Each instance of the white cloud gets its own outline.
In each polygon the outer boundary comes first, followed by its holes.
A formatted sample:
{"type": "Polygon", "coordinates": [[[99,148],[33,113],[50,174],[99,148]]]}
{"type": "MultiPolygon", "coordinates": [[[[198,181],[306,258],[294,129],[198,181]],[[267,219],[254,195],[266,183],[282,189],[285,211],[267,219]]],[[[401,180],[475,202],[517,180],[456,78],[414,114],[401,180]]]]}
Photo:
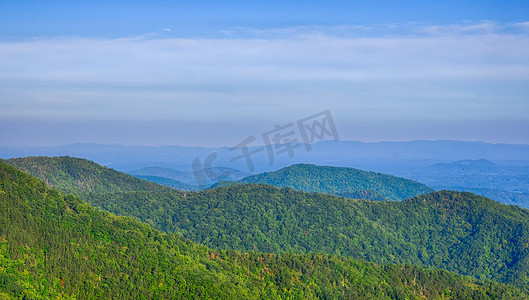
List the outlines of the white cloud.
{"type": "Polygon", "coordinates": [[[529,34],[529,22],[514,22],[503,24],[491,21],[483,21],[476,23],[466,22],[461,24],[443,25],[429,25],[416,27],[416,30],[433,36],[440,35],[470,35],[515,34],[529,34]]]}
{"type": "Polygon", "coordinates": [[[371,33],[375,28],[370,25],[336,25],[332,26],[312,25],[308,25],[304,26],[283,27],[275,28],[268,28],[264,29],[248,27],[234,27],[221,31],[224,35],[232,37],[236,36],[239,37],[268,38],[290,38],[295,37],[295,38],[311,36],[355,36],[362,35],[366,33],[371,33]]]}
{"type": "Polygon", "coordinates": [[[494,22],[488,21],[482,21],[484,22],[476,23],[459,24],[449,25],[434,25],[426,26],[419,29],[428,34],[435,35],[450,35],[473,34],[492,34],[496,33],[501,29],[500,25],[494,22]]]}
{"type": "MultiPolygon", "coordinates": [[[[527,28],[527,22],[502,25],[491,22],[443,26],[418,25],[410,26],[386,25],[390,33],[377,34],[377,26],[313,26],[266,30],[240,29],[251,36],[242,37],[236,32],[231,32],[232,37],[223,39],[164,39],[151,36],[116,39],[94,39],[72,38],[0,43],[0,104],[3,108],[1,115],[48,115],[56,117],[70,115],[110,118],[120,115],[126,118],[211,118],[258,115],[302,107],[309,113],[323,105],[336,109],[345,115],[349,112],[364,112],[366,118],[385,116],[410,117],[410,111],[416,114],[430,114],[433,108],[448,116],[455,110],[463,108],[461,115],[475,109],[484,115],[493,115],[500,102],[527,106],[523,101],[527,96],[527,89],[518,87],[529,84],[529,36],[519,29],[514,34],[508,33],[506,28],[527,28]],[[460,103],[481,94],[481,101],[460,103]],[[355,37],[355,32],[369,32],[370,36],[355,37]],[[519,93],[512,93],[512,82],[517,86],[519,93]],[[417,100],[426,101],[430,105],[417,105],[417,100]],[[408,32],[398,31],[404,26],[408,32]],[[510,94],[508,100],[501,97],[510,94]]],[[[502,111],[506,117],[520,117],[522,109],[502,111]]]]}
{"type": "Polygon", "coordinates": [[[507,28],[512,28],[518,30],[519,30],[524,33],[529,33],[529,22],[519,22],[515,23],[512,23],[507,25],[507,28]]]}

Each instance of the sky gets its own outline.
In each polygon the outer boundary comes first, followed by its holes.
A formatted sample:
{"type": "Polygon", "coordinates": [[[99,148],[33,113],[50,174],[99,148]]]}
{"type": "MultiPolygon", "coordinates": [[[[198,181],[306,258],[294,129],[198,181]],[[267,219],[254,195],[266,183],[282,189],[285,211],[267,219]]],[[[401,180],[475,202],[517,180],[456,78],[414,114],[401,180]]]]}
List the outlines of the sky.
{"type": "Polygon", "coordinates": [[[54,145],[80,142],[138,145],[233,146],[250,136],[258,137],[270,130],[328,110],[342,139],[363,141],[456,140],[529,145],[529,1],[155,1],[20,1],[0,0],[0,146],[54,145]]]}

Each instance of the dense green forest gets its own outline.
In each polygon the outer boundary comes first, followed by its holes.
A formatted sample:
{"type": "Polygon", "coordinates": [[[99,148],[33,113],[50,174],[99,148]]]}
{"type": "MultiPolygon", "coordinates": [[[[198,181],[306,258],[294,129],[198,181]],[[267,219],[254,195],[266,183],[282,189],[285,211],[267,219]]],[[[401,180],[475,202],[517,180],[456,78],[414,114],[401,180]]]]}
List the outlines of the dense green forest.
{"type": "Polygon", "coordinates": [[[491,299],[525,299],[526,295],[515,287],[488,281],[482,281],[439,270],[428,270],[406,265],[379,265],[336,256],[320,254],[299,255],[213,250],[172,234],[165,234],[129,217],[121,217],[95,209],[75,196],[63,194],[46,186],[44,182],[0,162],[0,299],[40,299],[59,298],[74,299],[97,298],[142,299],[184,298],[195,299],[222,298],[249,299],[491,299]]]}
{"type": "Polygon", "coordinates": [[[251,183],[266,184],[281,187],[287,187],[296,190],[308,192],[316,192],[356,199],[385,200],[389,199],[400,201],[415,196],[435,191],[433,189],[417,182],[399,177],[373,172],[364,171],[352,168],[324,166],[319,166],[307,164],[298,164],[272,172],[264,173],[251,176],[244,178],[239,182],[246,183],[251,183]]]}
{"type": "MultiPolygon", "coordinates": [[[[443,191],[420,196],[400,202],[391,201],[379,202],[355,200],[315,193],[307,193],[263,185],[249,184],[214,189],[201,192],[181,192],[170,190],[103,193],[92,193],[85,198],[92,204],[120,215],[134,216],[161,230],[178,233],[187,238],[218,249],[231,249],[280,253],[287,252],[297,253],[320,252],[357,258],[379,263],[406,263],[431,268],[440,268],[480,278],[487,278],[522,286],[528,283],[529,245],[529,211],[513,206],[508,206],[468,193],[443,191]]],[[[113,180],[112,177],[99,180],[113,180]]]]}
{"type": "Polygon", "coordinates": [[[5,163],[12,165],[42,180],[51,187],[56,188],[65,193],[70,193],[78,196],[82,196],[91,193],[102,193],[115,192],[156,190],[160,191],[169,189],[160,185],[136,178],[132,176],[99,165],[89,160],[65,156],[61,157],[29,157],[4,160],[5,163]]]}
{"type": "Polygon", "coordinates": [[[193,185],[189,184],[176,180],[164,177],[153,176],[143,175],[134,175],[134,177],[144,180],[162,185],[176,189],[182,191],[194,191],[199,190],[198,186],[193,185]]]}
{"type": "Polygon", "coordinates": [[[280,253],[285,251],[297,253],[318,252],[354,257],[380,263],[409,263],[425,267],[442,268],[463,274],[521,285],[528,283],[529,259],[529,211],[512,206],[506,206],[469,193],[443,191],[420,196],[401,202],[376,202],[364,200],[353,200],[315,193],[311,194],[269,186],[249,184],[216,189],[198,193],[138,192],[116,193],[91,195],[87,200],[94,205],[118,214],[134,216],[162,230],[181,233],[184,237],[221,249],[251,250],[280,253]]]}
{"type": "MultiPolygon", "coordinates": [[[[363,199],[375,201],[392,201],[391,199],[376,191],[372,190],[359,190],[361,191],[343,192],[339,193],[339,196],[352,199],[363,199]]],[[[217,188],[234,186],[244,184],[237,181],[220,181],[208,188],[213,189],[217,188]]]]}

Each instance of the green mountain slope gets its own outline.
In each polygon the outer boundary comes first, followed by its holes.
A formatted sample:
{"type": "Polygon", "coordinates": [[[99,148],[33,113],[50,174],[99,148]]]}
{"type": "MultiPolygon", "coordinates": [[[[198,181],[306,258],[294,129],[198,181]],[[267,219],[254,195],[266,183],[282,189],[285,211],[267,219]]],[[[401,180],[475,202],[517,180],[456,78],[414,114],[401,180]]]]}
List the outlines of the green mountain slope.
{"type": "Polygon", "coordinates": [[[210,246],[225,249],[253,250],[279,253],[284,252],[305,253],[314,251],[360,258],[379,263],[409,263],[425,267],[442,268],[462,274],[522,285],[528,283],[529,259],[529,211],[512,206],[506,206],[472,194],[444,191],[420,196],[400,202],[376,202],[364,200],[353,200],[315,193],[311,194],[261,185],[249,184],[185,194],[176,193],[138,192],[93,195],[87,200],[93,204],[118,214],[135,216],[162,230],[181,233],[183,236],[210,246]]]}
{"type": "Polygon", "coordinates": [[[29,157],[4,160],[4,162],[43,180],[47,184],[51,187],[56,188],[65,193],[71,193],[79,196],[94,193],[157,190],[169,190],[166,188],[154,183],[148,182],[120,172],[99,165],[91,161],[83,159],[64,156],[62,157],[29,157]]]}
{"type": "Polygon", "coordinates": [[[155,191],[121,192],[98,194],[93,193],[85,198],[92,204],[121,215],[134,216],[161,230],[179,233],[185,237],[212,247],[224,249],[252,250],[278,253],[289,252],[299,253],[318,252],[343,255],[379,263],[408,263],[430,268],[441,268],[467,275],[521,285],[529,283],[528,273],[529,269],[529,211],[512,206],[508,206],[468,193],[442,191],[420,196],[400,202],[392,201],[365,201],[348,199],[316,193],[312,194],[262,185],[248,184],[215,189],[199,192],[155,191]]]}
{"type": "Polygon", "coordinates": [[[133,219],[96,210],[74,196],[66,196],[55,190],[49,189],[43,182],[0,162],[0,297],[5,299],[94,298],[139,299],[198,299],[221,298],[250,299],[336,299],[345,298],[368,299],[523,299],[527,296],[516,288],[489,281],[483,282],[442,271],[431,271],[409,266],[381,266],[328,255],[279,255],[228,251],[216,252],[173,235],[162,233],[133,219]]]}
{"type": "Polygon", "coordinates": [[[402,200],[435,191],[433,189],[414,181],[402,178],[384,174],[364,171],[352,168],[335,167],[327,166],[319,166],[307,164],[298,164],[272,172],[259,174],[247,177],[240,181],[244,183],[253,183],[266,184],[281,187],[286,187],[301,191],[310,192],[316,192],[356,199],[384,200],[388,199],[395,200],[402,200]]]}
{"type": "Polygon", "coordinates": [[[199,190],[198,186],[193,185],[189,184],[176,180],[164,177],[153,176],[141,175],[134,175],[134,177],[151,182],[165,186],[166,186],[182,191],[194,191],[199,190]]]}

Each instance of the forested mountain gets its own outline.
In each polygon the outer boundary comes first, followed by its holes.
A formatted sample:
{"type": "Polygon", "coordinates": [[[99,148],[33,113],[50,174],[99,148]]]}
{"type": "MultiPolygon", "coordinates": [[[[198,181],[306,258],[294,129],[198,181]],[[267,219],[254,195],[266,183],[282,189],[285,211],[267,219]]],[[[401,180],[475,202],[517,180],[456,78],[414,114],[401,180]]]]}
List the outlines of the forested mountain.
{"type": "Polygon", "coordinates": [[[437,189],[446,189],[471,192],[488,197],[496,201],[506,204],[514,204],[524,208],[529,208],[529,167],[525,166],[506,166],[499,165],[487,160],[481,159],[479,160],[464,160],[447,163],[438,163],[422,168],[416,168],[408,170],[402,176],[415,180],[437,189]]]}
{"type": "Polygon", "coordinates": [[[193,185],[189,184],[176,180],[164,177],[153,176],[141,175],[134,175],[134,177],[151,182],[165,186],[182,191],[194,191],[199,190],[198,186],[193,185]]]}
{"type": "MultiPolygon", "coordinates": [[[[88,160],[64,156],[66,157],[30,157],[5,160],[6,163],[10,164],[43,180],[52,187],[57,188],[64,192],[79,195],[90,193],[129,191],[158,190],[160,186],[146,182],[145,180],[185,191],[198,190],[196,186],[186,184],[191,175],[168,168],[146,168],[131,173],[144,180],[140,180],[128,175],[99,165],[88,160]],[[175,177],[186,178],[187,182],[168,180],[160,177],[170,178],[175,177]],[[149,173],[158,174],[164,176],[148,177],[142,173],[149,173]]],[[[351,168],[330,167],[299,164],[269,173],[264,173],[243,178],[240,183],[259,183],[294,189],[309,192],[320,192],[355,199],[388,200],[399,200],[434,191],[433,189],[413,181],[379,173],[363,171],[351,168]]],[[[231,181],[224,181],[212,187],[236,184],[231,181]]],[[[227,171],[218,167],[215,172],[227,171]]],[[[244,173],[237,173],[238,177],[244,173]]]]}
{"type": "Polygon", "coordinates": [[[68,196],[49,188],[41,181],[0,162],[0,299],[41,299],[58,298],[75,299],[94,298],[137,299],[185,298],[196,299],[223,298],[246,299],[344,299],[525,299],[527,295],[514,287],[492,282],[461,277],[445,271],[424,270],[417,267],[392,265],[384,266],[339,257],[320,254],[302,255],[262,253],[242,253],[235,251],[214,251],[174,235],[162,233],[134,219],[96,210],[75,196],[68,196]]]}
{"type": "Polygon", "coordinates": [[[79,196],[91,193],[123,192],[128,191],[163,190],[169,189],[160,185],[136,178],[132,176],[99,165],[91,161],[83,159],[64,156],[62,157],[30,157],[10,159],[3,161],[6,163],[14,166],[21,170],[41,179],[51,187],[56,188],[65,193],[71,193],[79,196]]]}
{"type": "Polygon", "coordinates": [[[247,177],[240,181],[244,183],[253,183],[266,184],[281,187],[286,187],[301,191],[310,192],[317,192],[357,199],[386,200],[386,199],[397,200],[401,200],[434,191],[433,189],[414,181],[389,175],[350,168],[323,166],[318,166],[307,164],[298,164],[272,172],[259,174],[247,177]]]}
{"type": "MultiPolygon", "coordinates": [[[[145,176],[153,176],[176,180],[194,187],[197,189],[199,184],[196,180],[196,177],[193,171],[188,171],[188,172],[176,170],[171,168],[159,167],[147,167],[143,168],[129,171],[125,172],[139,178],[145,179],[145,176]]],[[[210,171],[215,174],[229,174],[222,179],[230,181],[239,180],[250,175],[250,174],[236,169],[225,167],[215,167],[203,169],[205,171],[210,171]]],[[[216,181],[212,179],[205,177],[208,185],[216,183],[216,181]]],[[[167,181],[160,184],[169,185],[171,182],[167,181]]],[[[160,182],[164,181],[159,180],[160,182]]]]}
{"type": "Polygon", "coordinates": [[[364,259],[379,263],[408,263],[430,268],[441,268],[480,278],[488,278],[503,282],[524,285],[528,283],[529,259],[529,211],[513,206],[508,206],[468,193],[442,191],[416,197],[399,202],[393,201],[372,201],[354,200],[316,193],[306,193],[264,185],[246,184],[198,192],[158,191],[140,191],[91,194],[85,198],[92,204],[121,215],[134,216],[161,230],[178,233],[197,242],[221,249],[253,250],[278,253],[289,252],[299,253],[320,252],[364,259]]]}
{"type": "Polygon", "coordinates": [[[118,214],[135,216],[167,232],[177,232],[186,237],[213,247],[224,249],[230,248],[280,253],[284,252],[305,253],[314,251],[360,258],[379,263],[408,263],[426,267],[441,268],[482,278],[490,278],[502,282],[526,284],[529,267],[529,211],[512,206],[506,206],[485,198],[466,193],[444,191],[420,196],[400,202],[376,202],[364,200],[353,200],[315,193],[311,194],[262,185],[248,184],[210,190],[196,193],[138,192],[99,194],[86,199],[93,204],[118,214]]]}

